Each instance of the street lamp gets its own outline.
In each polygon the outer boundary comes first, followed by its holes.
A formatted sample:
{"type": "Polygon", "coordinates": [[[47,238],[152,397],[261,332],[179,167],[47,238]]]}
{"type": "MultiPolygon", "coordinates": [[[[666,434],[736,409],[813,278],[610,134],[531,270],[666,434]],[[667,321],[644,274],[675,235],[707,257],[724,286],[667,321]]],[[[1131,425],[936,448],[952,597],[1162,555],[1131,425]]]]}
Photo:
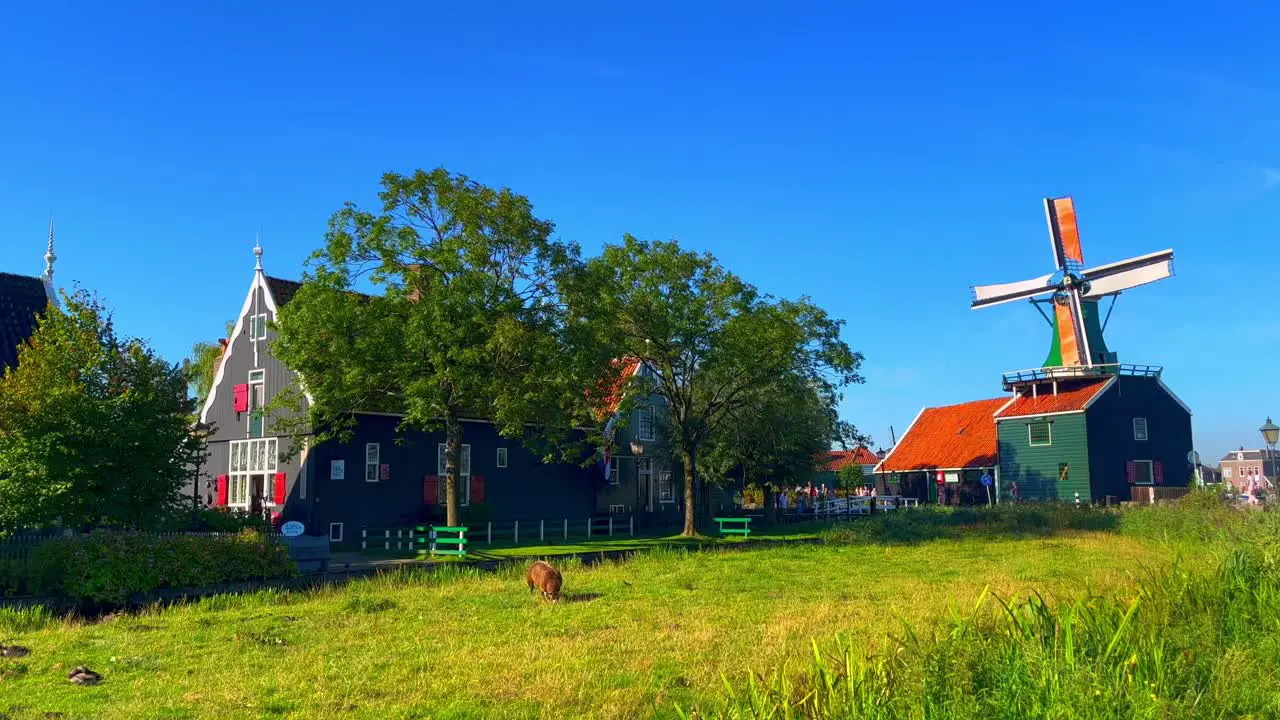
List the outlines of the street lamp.
{"type": "MultiPolygon", "coordinates": [[[[1280,427],[1273,423],[1271,418],[1267,417],[1265,422],[1259,429],[1268,448],[1268,453],[1267,457],[1270,461],[1274,453],[1277,442],[1280,442],[1280,427]]],[[[1273,466],[1270,471],[1275,475],[1275,469],[1273,466]]],[[[1264,475],[1265,477],[1267,468],[1264,468],[1264,475]]]]}

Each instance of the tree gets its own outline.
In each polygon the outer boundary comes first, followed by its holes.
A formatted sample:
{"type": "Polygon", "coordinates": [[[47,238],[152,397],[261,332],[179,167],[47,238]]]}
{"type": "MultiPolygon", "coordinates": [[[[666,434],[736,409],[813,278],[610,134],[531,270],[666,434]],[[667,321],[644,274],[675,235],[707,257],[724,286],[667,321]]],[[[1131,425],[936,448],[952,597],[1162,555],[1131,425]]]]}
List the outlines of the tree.
{"type": "MultiPolygon", "coordinates": [[[[182,372],[187,381],[189,390],[196,401],[195,405],[198,409],[203,405],[213,385],[219,361],[223,353],[223,346],[219,343],[198,342],[193,344],[189,356],[182,361],[182,372]]],[[[229,339],[234,331],[234,323],[227,321],[225,338],[229,339]]]]}
{"type": "Polygon", "coordinates": [[[553,223],[535,217],[529,200],[507,189],[495,190],[443,169],[404,176],[390,172],[383,177],[380,212],[365,211],[350,203],[332,216],[324,246],[313,255],[301,289],[279,313],[274,351],[287,366],[300,373],[313,399],[304,418],[320,439],[350,436],[356,410],[389,410],[404,414],[399,429],[446,430],[445,477],[447,523],[458,524],[459,474],[465,415],[491,419],[502,434],[536,444],[525,424],[538,421],[542,440],[573,424],[556,409],[582,408],[582,384],[574,382],[574,352],[564,352],[565,326],[558,296],[558,279],[578,263],[578,247],[552,240],[553,223]],[[357,292],[364,282],[377,291],[369,296],[357,292]]]}
{"type": "Polygon", "coordinates": [[[765,296],[717,263],[713,256],[684,251],[674,242],[647,242],[627,235],[621,244],[607,246],[601,256],[589,262],[580,282],[573,283],[569,295],[572,319],[591,328],[601,345],[619,355],[639,359],[656,371],[651,390],[664,400],[669,444],[683,467],[685,510],[683,535],[696,535],[696,497],[701,494],[698,471],[701,453],[728,420],[763,402],[762,397],[783,387],[812,386],[826,397],[837,397],[839,387],[862,380],[857,371],[863,358],[838,337],[842,324],[806,299],[780,300],[765,296]]]}
{"type": "Polygon", "coordinates": [[[865,481],[865,475],[861,464],[855,462],[851,462],[840,469],[838,476],[840,482],[847,494],[852,492],[854,488],[861,487],[865,481]]]}
{"type": "Polygon", "coordinates": [[[0,378],[0,531],[55,525],[86,528],[105,525],[144,528],[157,524],[176,503],[190,470],[204,458],[204,444],[188,424],[194,406],[187,396],[186,379],[179,368],[165,362],[141,340],[117,337],[110,314],[90,295],[81,291],[65,297],[63,310],[51,307],[39,320],[35,334],[19,349],[19,365],[0,378]]]}

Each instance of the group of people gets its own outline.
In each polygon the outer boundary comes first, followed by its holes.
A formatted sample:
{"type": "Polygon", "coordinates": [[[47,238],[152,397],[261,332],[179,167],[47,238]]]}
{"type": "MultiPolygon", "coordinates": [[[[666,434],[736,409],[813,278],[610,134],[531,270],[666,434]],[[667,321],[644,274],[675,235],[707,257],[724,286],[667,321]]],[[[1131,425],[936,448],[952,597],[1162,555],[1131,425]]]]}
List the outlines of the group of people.
{"type": "MultiPolygon", "coordinates": [[[[811,482],[806,485],[785,486],[781,488],[776,497],[776,505],[779,510],[787,511],[793,509],[800,513],[810,511],[817,504],[837,497],[837,491],[824,484],[816,486],[811,482]]],[[[874,487],[858,487],[849,496],[876,498],[876,491],[874,487]]]]}

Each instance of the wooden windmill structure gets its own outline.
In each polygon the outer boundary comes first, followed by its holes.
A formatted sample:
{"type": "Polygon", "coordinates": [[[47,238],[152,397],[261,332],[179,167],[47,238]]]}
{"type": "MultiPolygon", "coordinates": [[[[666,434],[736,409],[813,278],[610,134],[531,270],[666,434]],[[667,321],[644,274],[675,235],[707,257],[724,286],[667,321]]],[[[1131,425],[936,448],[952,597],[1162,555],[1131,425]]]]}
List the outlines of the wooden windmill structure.
{"type": "Polygon", "coordinates": [[[1084,265],[1081,244],[1073,201],[1069,196],[1044,199],[1046,214],[1056,270],[1049,274],[1018,282],[973,287],[972,309],[976,309],[1019,300],[1030,300],[1039,310],[1042,303],[1052,307],[1052,315],[1043,313],[1052,328],[1052,344],[1044,365],[1045,375],[1081,375],[1118,369],[1117,355],[1108,350],[1103,339],[1105,320],[1099,321],[1098,303],[1103,298],[1116,296],[1125,290],[1167,278],[1173,274],[1173,251],[1169,249],[1087,269],[1084,265]]]}

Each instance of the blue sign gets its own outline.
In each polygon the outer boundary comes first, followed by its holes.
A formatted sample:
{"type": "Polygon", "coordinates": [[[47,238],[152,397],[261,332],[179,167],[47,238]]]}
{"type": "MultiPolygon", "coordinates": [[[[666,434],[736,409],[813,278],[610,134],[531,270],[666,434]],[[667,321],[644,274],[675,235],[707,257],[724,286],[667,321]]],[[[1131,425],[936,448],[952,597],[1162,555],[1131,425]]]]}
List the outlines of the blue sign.
{"type": "Polygon", "coordinates": [[[290,521],[285,523],[281,527],[281,534],[287,537],[296,537],[302,535],[305,529],[303,523],[296,521],[290,521]]]}
{"type": "Polygon", "coordinates": [[[993,486],[993,481],[991,476],[987,473],[984,472],[980,480],[983,485],[989,487],[993,486]]]}

